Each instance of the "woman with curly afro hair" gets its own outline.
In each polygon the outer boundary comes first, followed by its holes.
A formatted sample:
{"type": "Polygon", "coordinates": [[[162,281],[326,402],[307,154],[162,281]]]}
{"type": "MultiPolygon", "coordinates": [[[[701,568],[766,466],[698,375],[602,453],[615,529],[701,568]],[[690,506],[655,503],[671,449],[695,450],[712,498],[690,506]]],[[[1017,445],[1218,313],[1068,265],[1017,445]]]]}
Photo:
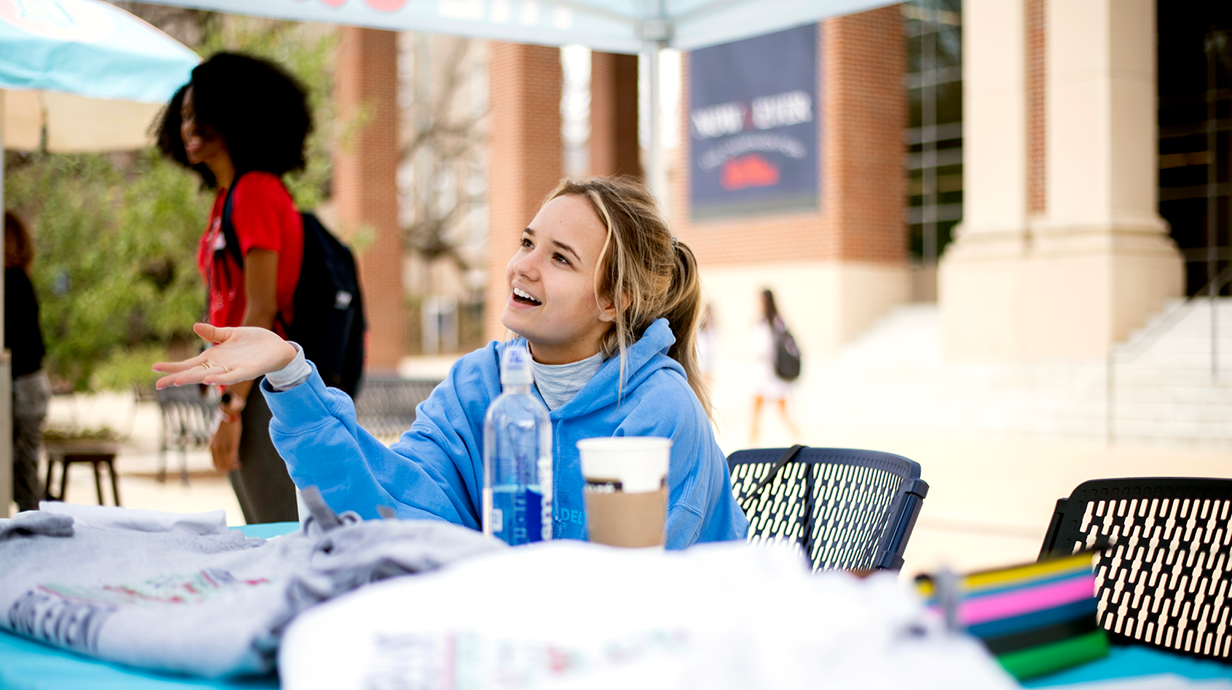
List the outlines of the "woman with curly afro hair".
{"type": "MultiPolygon", "coordinates": [[[[198,250],[197,265],[209,292],[208,321],[218,327],[257,326],[285,335],[284,326],[292,319],[292,298],[299,276],[303,250],[302,219],[280,177],[305,166],[304,145],[312,126],[304,88],[281,68],[264,60],[240,54],[223,52],[214,55],[193,69],[191,80],[175,93],[163,114],[157,146],[164,155],[199,174],[205,186],[217,192],[198,250]],[[224,211],[230,222],[233,233],[223,231],[224,211]],[[238,246],[239,262],[234,247],[228,247],[229,236],[238,246]]],[[[270,412],[261,395],[250,396],[252,381],[230,386],[221,397],[222,420],[209,445],[216,469],[227,471],[248,524],[297,520],[295,488],[269,437],[270,412]]]]}

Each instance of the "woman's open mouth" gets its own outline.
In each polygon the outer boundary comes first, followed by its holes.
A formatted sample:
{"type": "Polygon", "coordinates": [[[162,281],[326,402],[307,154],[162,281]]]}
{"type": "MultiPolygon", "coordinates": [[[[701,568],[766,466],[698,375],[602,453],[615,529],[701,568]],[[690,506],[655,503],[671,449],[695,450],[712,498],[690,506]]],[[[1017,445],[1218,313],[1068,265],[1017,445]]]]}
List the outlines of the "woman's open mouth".
{"type": "Polygon", "coordinates": [[[541,304],[541,302],[522,290],[514,287],[512,291],[513,300],[517,303],[532,306],[536,306],[541,304]]]}

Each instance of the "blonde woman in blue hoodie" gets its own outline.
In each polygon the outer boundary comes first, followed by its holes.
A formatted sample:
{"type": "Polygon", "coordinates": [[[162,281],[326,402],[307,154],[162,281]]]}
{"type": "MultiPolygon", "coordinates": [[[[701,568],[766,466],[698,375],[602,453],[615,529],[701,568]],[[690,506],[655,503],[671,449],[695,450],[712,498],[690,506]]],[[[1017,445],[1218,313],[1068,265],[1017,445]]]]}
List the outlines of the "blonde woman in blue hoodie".
{"type": "Polygon", "coordinates": [[[158,386],[199,383],[228,385],[266,375],[261,387],[273,413],[271,435],[297,487],[317,486],[334,511],[353,510],[366,518],[378,518],[378,506],[392,507],[399,517],[440,519],[479,530],[481,521],[483,419],[490,402],[500,394],[499,361],[504,347],[525,341],[533,357],[536,389],[549,409],[554,434],[553,535],[584,540],[586,531],[577,440],[605,436],[660,436],[672,439],[666,541],[667,548],[684,548],[696,542],[744,539],[748,523],[732,496],[727,465],[709,424],[710,402],[696,359],[695,337],[702,301],[696,261],[690,249],[674,237],[649,191],[630,179],[597,178],[583,181],[565,180],[550,194],[526,229],[506,269],[507,296],[500,321],[517,339],[492,343],[459,359],[446,378],[419,408],[416,422],[389,448],[357,425],[353,403],[346,394],[326,386],[298,347],[263,329],[196,326],[197,334],[216,345],[192,360],[154,365],[163,374],[158,386]]]}

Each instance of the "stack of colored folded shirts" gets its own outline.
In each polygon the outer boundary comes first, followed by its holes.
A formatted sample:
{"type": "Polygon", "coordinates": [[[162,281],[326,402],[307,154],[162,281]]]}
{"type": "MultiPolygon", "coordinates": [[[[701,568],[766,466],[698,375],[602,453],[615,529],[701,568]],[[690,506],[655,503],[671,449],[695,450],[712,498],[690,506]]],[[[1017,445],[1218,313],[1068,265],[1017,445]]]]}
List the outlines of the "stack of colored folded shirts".
{"type": "Polygon", "coordinates": [[[1006,670],[1020,680],[1043,675],[1105,656],[1108,651],[1108,639],[1098,624],[1091,551],[1012,567],[974,573],[952,579],[951,585],[945,577],[920,576],[917,581],[920,590],[941,614],[981,640],[1006,670]]]}

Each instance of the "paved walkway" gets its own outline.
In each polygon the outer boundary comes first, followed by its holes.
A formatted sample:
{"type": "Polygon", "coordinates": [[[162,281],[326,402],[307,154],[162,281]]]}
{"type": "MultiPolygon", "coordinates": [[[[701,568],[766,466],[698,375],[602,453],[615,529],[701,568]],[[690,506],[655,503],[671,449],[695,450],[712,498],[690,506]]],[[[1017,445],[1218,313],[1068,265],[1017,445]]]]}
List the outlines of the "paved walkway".
{"type": "MultiPolygon", "coordinates": [[[[1123,476],[1232,476],[1232,455],[1225,452],[1180,448],[1160,448],[1001,436],[967,437],[914,430],[909,432],[877,426],[874,419],[864,427],[832,424],[805,409],[795,411],[802,438],[793,438],[774,410],[766,410],[760,447],[777,447],[797,441],[818,446],[868,448],[896,453],[918,461],[931,488],[906,553],[905,577],[944,564],[963,570],[1035,560],[1056,499],[1065,496],[1084,479],[1123,476]]],[[[226,478],[213,473],[207,452],[189,453],[190,482],[185,485],[178,481],[179,456],[170,456],[168,481],[160,484],[153,478],[158,466],[158,416],[154,403],[137,405],[123,396],[102,396],[91,401],[55,399],[51,419],[62,424],[102,421],[128,435],[128,443],[118,459],[121,498],[124,506],[183,512],[224,509],[230,525],[244,522],[226,478]]],[[[721,446],[727,453],[749,445],[751,401],[740,362],[722,360],[715,380],[716,426],[721,446]]],[[[97,503],[90,468],[77,466],[70,475],[68,500],[75,503],[97,503]]],[[[408,360],[401,369],[408,376],[444,375],[449,358],[408,360]]],[[[825,391],[801,391],[801,398],[824,396],[825,391]]]]}

